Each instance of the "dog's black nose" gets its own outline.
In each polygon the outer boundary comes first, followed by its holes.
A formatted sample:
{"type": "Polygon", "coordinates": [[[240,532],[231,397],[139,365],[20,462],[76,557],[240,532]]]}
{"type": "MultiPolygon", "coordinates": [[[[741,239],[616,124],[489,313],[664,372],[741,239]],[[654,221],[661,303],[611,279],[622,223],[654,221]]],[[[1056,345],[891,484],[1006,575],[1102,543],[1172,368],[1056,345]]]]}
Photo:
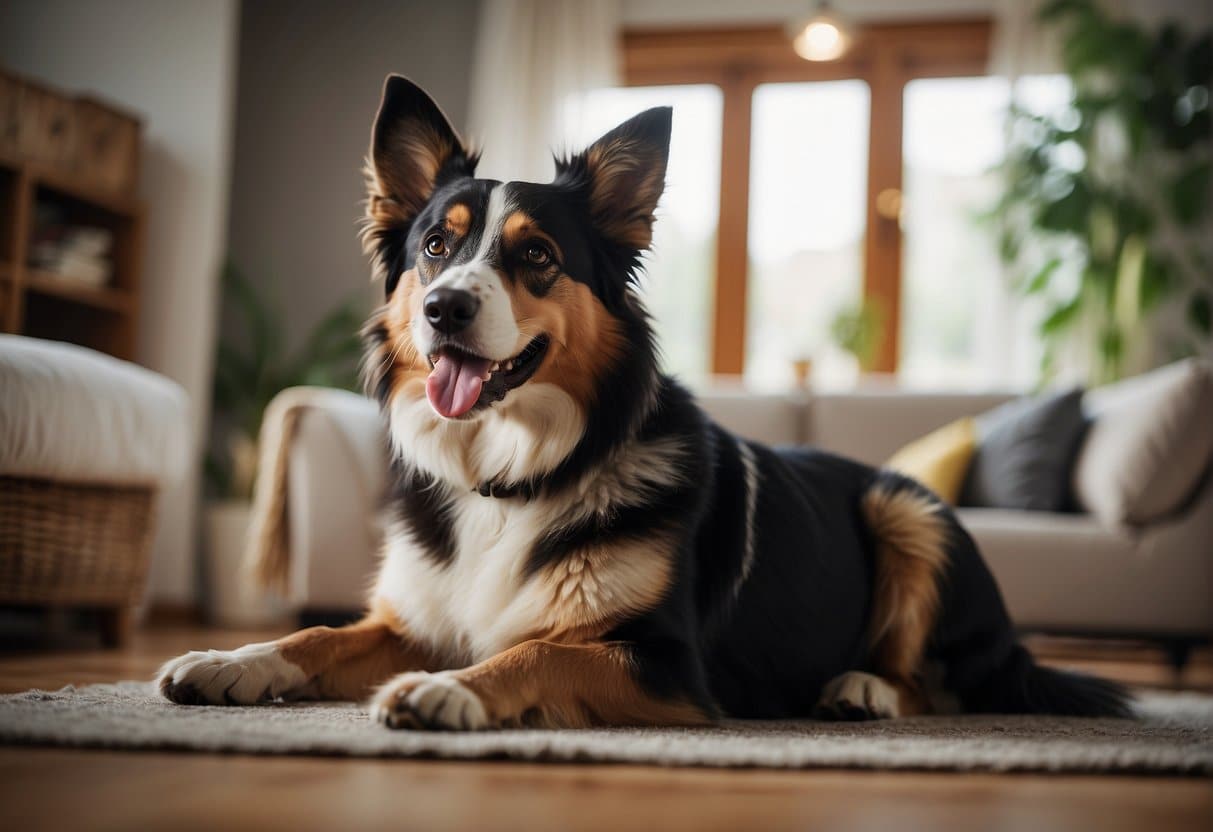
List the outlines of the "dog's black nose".
{"type": "Polygon", "coordinates": [[[480,304],[479,299],[468,291],[449,288],[437,288],[428,293],[424,303],[424,315],[435,330],[445,334],[453,334],[466,328],[474,319],[480,304]]]}

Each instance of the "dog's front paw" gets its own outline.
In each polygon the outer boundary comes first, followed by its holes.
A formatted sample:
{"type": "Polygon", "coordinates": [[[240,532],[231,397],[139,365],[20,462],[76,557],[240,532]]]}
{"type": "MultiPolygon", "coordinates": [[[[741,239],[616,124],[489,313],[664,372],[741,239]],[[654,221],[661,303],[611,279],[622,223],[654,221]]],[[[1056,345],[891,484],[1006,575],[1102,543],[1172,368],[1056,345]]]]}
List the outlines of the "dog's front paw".
{"type": "Polygon", "coordinates": [[[478,730],[490,727],[488,712],[479,696],[458,680],[453,671],[443,671],[438,673],[416,672],[404,673],[392,679],[377,692],[371,703],[371,718],[393,729],[444,730],[478,730]]]}
{"type": "Polygon", "coordinates": [[[158,688],[164,696],[175,703],[193,705],[247,705],[271,700],[298,690],[306,684],[307,679],[302,669],[283,658],[274,643],[250,644],[233,651],[193,651],[169,661],[158,672],[158,688]]]}
{"type": "Polygon", "coordinates": [[[815,708],[815,714],[818,718],[830,720],[862,721],[893,718],[899,716],[899,699],[897,690],[887,681],[877,676],[861,672],[847,672],[827,683],[815,708]]]}

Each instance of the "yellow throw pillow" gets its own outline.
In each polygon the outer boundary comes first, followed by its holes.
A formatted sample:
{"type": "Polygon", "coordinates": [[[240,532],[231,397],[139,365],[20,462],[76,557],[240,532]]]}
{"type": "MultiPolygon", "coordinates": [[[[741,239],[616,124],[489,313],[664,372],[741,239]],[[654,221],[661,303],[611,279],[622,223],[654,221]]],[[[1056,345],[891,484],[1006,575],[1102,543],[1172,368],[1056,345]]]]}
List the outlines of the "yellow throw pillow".
{"type": "Polygon", "coordinates": [[[969,465],[977,446],[976,423],[972,417],[966,417],[948,424],[902,447],[885,463],[885,467],[900,472],[917,480],[929,488],[950,505],[955,505],[959,497],[969,465]]]}

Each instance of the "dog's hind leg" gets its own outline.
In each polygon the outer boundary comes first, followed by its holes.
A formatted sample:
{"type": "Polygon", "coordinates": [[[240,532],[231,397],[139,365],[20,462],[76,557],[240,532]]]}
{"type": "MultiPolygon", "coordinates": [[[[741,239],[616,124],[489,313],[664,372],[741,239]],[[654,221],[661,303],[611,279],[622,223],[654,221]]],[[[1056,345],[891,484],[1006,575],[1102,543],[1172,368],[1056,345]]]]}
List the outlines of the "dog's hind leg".
{"type": "Polygon", "coordinates": [[[960,709],[968,712],[1039,713],[1085,716],[1124,716],[1131,713],[1131,698],[1122,686],[1101,679],[1040,666],[1017,640],[997,586],[970,535],[942,502],[918,483],[894,473],[881,470],[863,498],[863,513],[875,544],[875,580],[870,627],[869,666],[899,690],[905,714],[907,701],[925,710],[960,709]],[[925,661],[929,646],[932,661],[925,661]]]}
{"type": "Polygon", "coordinates": [[[941,503],[922,487],[900,476],[881,472],[862,498],[862,511],[875,547],[875,581],[869,625],[869,663],[872,673],[848,672],[826,683],[814,712],[821,718],[855,720],[887,718],[921,712],[928,708],[920,686],[926,648],[936,618],[940,577],[947,558],[948,526],[941,503]]]}
{"type": "Polygon", "coordinates": [[[869,633],[870,653],[873,667],[883,676],[896,683],[915,685],[922,670],[925,650],[935,622],[939,603],[939,584],[946,564],[950,529],[945,506],[929,492],[910,480],[882,472],[863,497],[862,510],[875,546],[875,577],[869,633]]]}

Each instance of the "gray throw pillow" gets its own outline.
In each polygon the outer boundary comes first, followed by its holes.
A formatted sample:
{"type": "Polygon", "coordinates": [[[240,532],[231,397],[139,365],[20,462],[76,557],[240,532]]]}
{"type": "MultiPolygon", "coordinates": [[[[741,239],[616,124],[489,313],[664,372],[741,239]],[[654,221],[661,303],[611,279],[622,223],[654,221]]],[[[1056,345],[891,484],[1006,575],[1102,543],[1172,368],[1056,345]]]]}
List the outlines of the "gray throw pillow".
{"type": "Polygon", "coordinates": [[[1068,508],[1070,472],[1087,423],[1083,414],[1081,388],[1063,393],[1015,400],[977,417],[977,446],[961,495],[960,505],[1040,511],[1060,511],[1068,508]]]}

